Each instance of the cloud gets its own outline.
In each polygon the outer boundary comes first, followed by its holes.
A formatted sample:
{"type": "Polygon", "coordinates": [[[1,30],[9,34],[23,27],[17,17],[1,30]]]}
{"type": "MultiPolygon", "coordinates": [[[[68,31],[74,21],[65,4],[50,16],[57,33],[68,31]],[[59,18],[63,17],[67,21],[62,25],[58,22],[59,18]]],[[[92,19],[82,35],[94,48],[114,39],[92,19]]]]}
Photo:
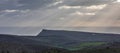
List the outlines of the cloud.
{"type": "Polygon", "coordinates": [[[20,10],[18,10],[5,10],[2,12],[16,12],[20,10]]]}
{"type": "Polygon", "coordinates": [[[72,15],[78,15],[82,16],[91,15],[95,15],[95,13],[84,13],[77,11],[76,12],[69,14],[72,15]]]}
{"type": "Polygon", "coordinates": [[[50,6],[54,6],[60,4],[61,4],[65,1],[61,0],[59,1],[57,1],[51,4],[50,6]]]}
{"type": "MultiPolygon", "coordinates": [[[[2,10],[1,12],[6,13],[15,13],[15,12],[25,13],[31,11],[29,9],[23,10],[17,10],[15,9],[11,10],[7,9],[6,10],[2,10]]],[[[16,13],[16,14],[17,14],[18,13],[16,13]]]]}
{"type": "Polygon", "coordinates": [[[65,2],[63,4],[70,6],[85,6],[98,5],[111,3],[117,0],[65,0],[65,2]]]}
{"type": "Polygon", "coordinates": [[[22,5],[22,6],[19,7],[19,9],[30,9],[35,10],[33,9],[37,10],[36,9],[47,7],[46,6],[51,4],[52,3],[55,3],[52,5],[56,5],[55,4],[57,5],[59,2],[56,3],[53,2],[56,2],[58,0],[18,0],[18,3],[22,5]]]}
{"type": "MultiPolygon", "coordinates": [[[[12,27],[14,28],[13,32],[11,33],[16,34],[32,34],[30,33],[35,34],[37,31],[39,34],[39,30],[44,28],[61,29],[66,29],[70,27],[74,29],[75,27],[79,27],[83,29],[83,30],[85,29],[81,27],[83,27],[101,27],[107,27],[104,29],[107,30],[109,29],[105,29],[108,27],[119,27],[119,22],[115,22],[119,19],[116,19],[120,17],[119,16],[118,17],[119,11],[116,6],[118,5],[116,4],[109,4],[112,3],[112,0],[24,0],[10,1],[10,0],[1,4],[4,4],[0,6],[0,27],[12,27]],[[31,30],[23,28],[24,29],[17,29],[13,27],[40,27],[40,28],[35,29],[31,29],[31,30]],[[49,6],[51,6],[50,7],[46,7],[49,6]],[[54,5],[52,6],[49,5],[54,5]],[[118,12],[118,13],[114,13],[117,12],[118,12]],[[2,10],[2,14],[1,12],[2,10]],[[116,10],[118,11],[115,11],[116,10]],[[17,16],[18,15],[20,16],[17,16]],[[108,22],[109,21],[111,22],[108,22]],[[113,25],[114,23],[114,26],[113,25]],[[25,31],[27,32],[24,32],[25,31]],[[29,32],[30,31],[32,32],[29,32]]],[[[1,30],[5,33],[6,33],[9,32],[10,34],[12,29],[5,29],[5,28],[1,30]],[[3,31],[4,30],[6,31],[3,31]]],[[[88,29],[86,28],[86,31],[90,29],[90,28],[88,29]]],[[[95,29],[97,30],[99,28],[95,29]]],[[[109,30],[109,31],[113,31],[111,30],[109,30]]],[[[92,29],[91,30],[92,32],[92,29]]]]}
{"type": "Polygon", "coordinates": [[[60,9],[78,9],[82,7],[80,6],[70,6],[64,5],[57,8],[60,9]]]}
{"type": "MultiPolygon", "coordinates": [[[[45,5],[49,5],[51,3],[55,2],[55,0],[0,0],[0,10],[7,10],[5,9],[14,10],[12,9],[19,10],[24,10],[29,9],[33,10],[41,8],[47,6],[45,5]]],[[[57,4],[57,3],[56,2],[56,4],[57,4]]]]}
{"type": "Polygon", "coordinates": [[[108,5],[106,4],[100,4],[102,5],[97,5],[87,6],[86,9],[96,10],[100,10],[106,7],[108,5]]]}
{"type": "Polygon", "coordinates": [[[7,2],[9,0],[0,0],[0,4],[3,4],[7,2]]]}
{"type": "Polygon", "coordinates": [[[117,2],[120,2],[120,0],[117,0],[117,2]]]}
{"type": "Polygon", "coordinates": [[[85,6],[69,6],[67,5],[59,6],[58,9],[76,9],[85,8],[87,10],[101,10],[107,6],[107,4],[100,4],[102,5],[97,5],[85,6]]]}
{"type": "Polygon", "coordinates": [[[120,3],[120,0],[117,0],[112,3],[120,3]]]}

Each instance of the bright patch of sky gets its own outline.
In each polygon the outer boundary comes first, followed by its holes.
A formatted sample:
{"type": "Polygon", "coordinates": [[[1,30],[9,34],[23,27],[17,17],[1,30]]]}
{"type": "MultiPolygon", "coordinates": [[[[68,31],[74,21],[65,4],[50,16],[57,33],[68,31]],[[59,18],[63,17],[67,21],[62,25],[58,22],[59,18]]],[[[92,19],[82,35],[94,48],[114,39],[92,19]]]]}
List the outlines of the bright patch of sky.
{"type": "Polygon", "coordinates": [[[57,1],[49,5],[52,6],[53,6],[63,3],[63,0],[57,0],[57,1]]]}
{"type": "Polygon", "coordinates": [[[91,15],[95,15],[95,13],[84,13],[77,11],[76,12],[71,14],[72,15],[77,15],[84,16],[91,15]]]}
{"type": "Polygon", "coordinates": [[[20,10],[18,10],[4,10],[4,12],[16,12],[20,10]]]}
{"type": "Polygon", "coordinates": [[[64,5],[57,8],[60,9],[78,9],[82,7],[80,6],[70,6],[64,5]]]}
{"type": "Polygon", "coordinates": [[[108,4],[103,4],[101,5],[94,5],[86,7],[86,9],[90,9],[97,10],[95,9],[99,10],[104,9],[107,5],[108,4]]]}
{"type": "Polygon", "coordinates": [[[117,2],[120,2],[120,0],[117,0],[117,2]]]}

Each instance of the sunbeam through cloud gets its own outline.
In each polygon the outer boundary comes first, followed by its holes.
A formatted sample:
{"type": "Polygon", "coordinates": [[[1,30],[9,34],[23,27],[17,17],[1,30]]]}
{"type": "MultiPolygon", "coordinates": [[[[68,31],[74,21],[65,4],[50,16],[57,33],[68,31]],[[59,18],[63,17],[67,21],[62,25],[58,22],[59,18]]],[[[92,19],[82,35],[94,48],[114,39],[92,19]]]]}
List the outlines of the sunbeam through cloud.
{"type": "MultiPolygon", "coordinates": [[[[120,27],[119,16],[119,10],[120,8],[118,6],[120,5],[118,4],[120,2],[119,0],[116,1],[119,2],[117,3],[113,3],[117,0],[34,0],[15,0],[7,1],[9,0],[0,0],[1,1],[0,4],[0,27],[9,27],[7,28],[14,27],[23,27],[23,29],[17,30],[19,29],[14,29],[14,32],[10,31],[4,31],[4,33],[23,34],[30,34],[27,28],[32,27],[32,28],[37,27],[41,29],[37,30],[36,31],[36,32],[40,32],[38,31],[45,28],[54,29],[60,29],[73,30],[77,30],[76,27],[79,28],[79,31],[86,31],[109,32],[110,29],[107,28],[112,27],[116,27],[116,28],[120,27]],[[93,29],[93,28],[91,30],[91,26],[92,27],[102,27],[107,30],[98,30],[97,28],[93,29]],[[25,31],[24,33],[20,31],[25,31]],[[82,27],[86,27],[85,29],[82,27]]],[[[112,33],[120,33],[120,32],[114,30],[112,33]]],[[[35,31],[34,33],[35,29],[32,34],[36,34],[35,31]]],[[[3,28],[2,30],[4,30],[3,28]]],[[[111,30],[113,30],[112,28],[111,30]]],[[[2,31],[1,33],[3,33],[2,31]]]]}

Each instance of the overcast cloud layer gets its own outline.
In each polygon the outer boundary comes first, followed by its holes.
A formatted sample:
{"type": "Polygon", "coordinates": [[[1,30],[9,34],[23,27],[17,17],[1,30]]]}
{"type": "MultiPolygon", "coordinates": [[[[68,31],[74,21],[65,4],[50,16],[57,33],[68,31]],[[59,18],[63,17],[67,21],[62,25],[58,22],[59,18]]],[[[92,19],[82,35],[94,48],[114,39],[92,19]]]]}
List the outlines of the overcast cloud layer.
{"type": "Polygon", "coordinates": [[[120,33],[120,17],[119,13],[120,5],[119,0],[0,0],[0,33],[7,34],[28,34],[35,35],[39,33],[41,29],[50,29],[69,30],[82,31],[86,31],[103,33],[120,33]]]}

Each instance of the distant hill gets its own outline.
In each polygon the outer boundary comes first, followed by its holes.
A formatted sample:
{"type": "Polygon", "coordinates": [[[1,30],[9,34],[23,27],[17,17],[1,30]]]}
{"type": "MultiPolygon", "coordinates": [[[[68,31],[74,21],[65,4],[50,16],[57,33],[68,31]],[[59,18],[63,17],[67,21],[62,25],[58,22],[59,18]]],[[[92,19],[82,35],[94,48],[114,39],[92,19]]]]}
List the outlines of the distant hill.
{"type": "Polygon", "coordinates": [[[120,47],[120,34],[108,34],[102,33],[86,32],[72,31],[56,30],[47,30],[45,29],[36,36],[22,36],[14,35],[4,34],[0,34],[0,53],[86,53],[88,52],[93,53],[98,52],[96,53],[100,52],[104,53],[108,52],[115,53],[113,52],[119,53],[120,47]]]}
{"type": "MultiPolygon", "coordinates": [[[[50,37],[55,37],[57,39],[61,39],[61,40],[65,39],[67,40],[70,39],[68,40],[82,41],[103,41],[112,42],[116,41],[114,42],[118,41],[119,43],[120,39],[120,34],[113,34],[101,33],[87,32],[71,31],[57,30],[46,30],[44,29],[40,34],[39,33],[37,37],[48,37],[49,38],[50,37]]],[[[54,38],[50,38],[52,39],[54,38]]]]}
{"type": "Polygon", "coordinates": [[[25,38],[20,36],[15,35],[1,34],[0,35],[0,53],[43,53],[50,52],[54,52],[55,49],[56,51],[55,52],[59,51],[62,52],[67,51],[65,50],[60,48],[56,48],[52,46],[45,45],[41,44],[43,43],[39,41],[39,42],[34,40],[25,38]]]}

